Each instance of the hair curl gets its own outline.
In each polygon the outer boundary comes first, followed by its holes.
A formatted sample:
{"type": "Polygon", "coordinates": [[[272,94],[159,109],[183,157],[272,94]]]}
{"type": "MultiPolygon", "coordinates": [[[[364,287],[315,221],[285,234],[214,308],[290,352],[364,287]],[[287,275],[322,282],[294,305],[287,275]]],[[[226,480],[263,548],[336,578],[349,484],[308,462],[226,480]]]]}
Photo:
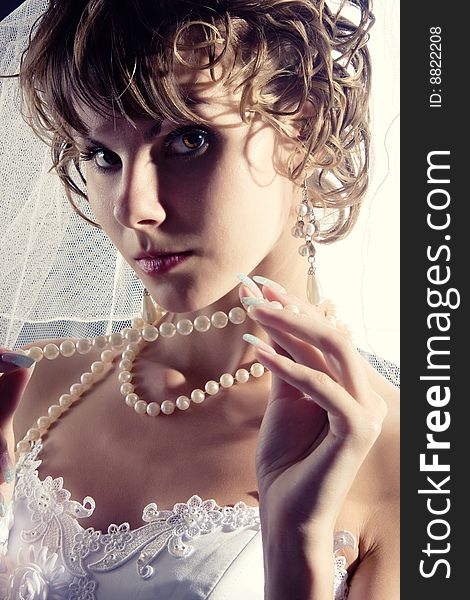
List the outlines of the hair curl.
{"type": "Polygon", "coordinates": [[[181,66],[195,71],[208,69],[215,80],[215,65],[224,65],[222,84],[233,86],[241,92],[240,115],[246,122],[256,113],[296,141],[296,149],[288,161],[288,175],[294,182],[304,178],[308,171],[314,206],[334,210],[334,218],[322,231],[319,241],[331,242],[346,236],[356,221],[368,181],[370,133],[369,128],[370,61],[367,48],[368,32],[374,20],[370,0],[337,0],[328,4],[322,0],[125,0],[117,5],[109,0],[50,0],[48,8],[32,29],[28,48],[23,55],[19,74],[23,114],[36,133],[52,146],[53,165],[65,186],[68,198],[77,213],[93,224],[74,203],[74,193],[86,199],[86,193],[70,174],[72,165],[77,170],[82,183],[86,183],[80,171],[78,150],[74,142],[73,130],[86,133],[86,128],[76,108],[77,99],[107,118],[118,114],[131,122],[135,118],[168,119],[177,123],[202,119],[192,112],[188,91],[179,83],[176,73],[181,66]],[[314,116],[303,117],[308,104],[313,108],[314,116]]]}

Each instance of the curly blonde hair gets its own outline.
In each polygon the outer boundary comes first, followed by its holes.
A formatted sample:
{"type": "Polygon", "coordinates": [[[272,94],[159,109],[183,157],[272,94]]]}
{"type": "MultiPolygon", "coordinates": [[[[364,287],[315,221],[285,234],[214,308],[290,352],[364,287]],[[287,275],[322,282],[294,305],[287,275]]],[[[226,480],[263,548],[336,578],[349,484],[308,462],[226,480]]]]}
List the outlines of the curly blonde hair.
{"type": "Polygon", "coordinates": [[[85,180],[80,170],[80,156],[72,131],[87,133],[76,107],[77,99],[108,119],[119,114],[131,122],[135,118],[168,119],[174,123],[201,122],[201,118],[192,112],[190,99],[176,74],[181,67],[195,71],[207,69],[215,81],[215,66],[224,64],[221,83],[241,92],[240,115],[245,122],[257,114],[295,141],[295,149],[286,166],[288,175],[293,181],[302,181],[307,173],[314,206],[328,210],[334,209],[334,218],[321,232],[319,241],[331,242],[346,236],[356,221],[368,181],[370,133],[369,126],[370,60],[367,48],[368,32],[374,20],[370,0],[338,0],[327,3],[321,0],[125,0],[117,5],[110,0],[50,0],[48,8],[33,28],[29,45],[23,56],[19,74],[24,116],[36,132],[51,145],[54,167],[65,186],[68,198],[75,210],[88,221],[95,224],[80,211],[74,200],[75,193],[86,200],[85,180]],[[74,167],[82,182],[78,184],[72,175],[74,167]],[[305,117],[307,105],[312,109],[305,117]]]}

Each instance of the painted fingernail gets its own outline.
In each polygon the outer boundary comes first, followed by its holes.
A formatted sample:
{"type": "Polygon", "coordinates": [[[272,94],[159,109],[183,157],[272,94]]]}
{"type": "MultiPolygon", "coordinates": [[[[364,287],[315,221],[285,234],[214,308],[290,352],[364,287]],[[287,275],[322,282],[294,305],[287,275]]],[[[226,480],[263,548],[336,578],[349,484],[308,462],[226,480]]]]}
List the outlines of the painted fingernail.
{"type": "Polygon", "coordinates": [[[0,469],[3,479],[6,484],[10,483],[14,480],[15,474],[15,469],[9,455],[8,451],[4,451],[0,457],[0,469]]]}
{"type": "Polygon", "coordinates": [[[22,354],[11,352],[3,352],[0,356],[0,361],[8,365],[12,365],[23,368],[29,368],[35,363],[34,359],[28,356],[22,354]]]}
{"type": "Polygon", "coordinates": [[[264,298],[257,298],[245,296],[241,298],[241,302],[246,306],[256,305],[261,304],[268,304],[268,301],[264,298]]]}
{"type": "Polygon", "coordinates": [[[276,282],[273,281],[265,277],[255,275],[257,276],[253,276],[253,280],[257,283],[264,285],[265,285],[270,288],[281,293],[287,293],[287,290],[282,286],[276,282]]]}
{"type": "Polygon", "coordinates": [[[289,304],[284,307],[285,309],[295,313],[298,314],[300,313],[300,310],[298,306],[294,304],[289,304]]]}
{"type": "Polygon", "coordinates": [[[251,334],[244,334],[243,339],[247,342],[271,354],[275,355],[276,351],[270,346],[258,337],[251,334]]]}
{"type": "Polygon", "coordinates": [[[252,291],[257,297],[262,298],[263,296],[262,292],[261,291],[253,280],[249,277],[243,273],[238,273],[237,275],[238,279],[252,291]]]}

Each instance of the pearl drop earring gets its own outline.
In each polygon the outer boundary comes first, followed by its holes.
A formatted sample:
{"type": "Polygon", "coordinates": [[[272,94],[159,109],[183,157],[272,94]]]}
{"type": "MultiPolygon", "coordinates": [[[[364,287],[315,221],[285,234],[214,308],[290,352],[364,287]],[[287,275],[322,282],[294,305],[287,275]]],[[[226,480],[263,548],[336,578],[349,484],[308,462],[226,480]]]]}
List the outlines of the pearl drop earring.
{"type": "Polygon", "coordinates": [[[309,266],[307,277],[307,298],[310,303],[317,306],[321,300],[320,286],[316,274],[315,259],[316,249],[313,243],[313,239],[318,233],[318,225],[315,216],[313,206],[308,197],[308,189],[306,180],[304,180],[302,187],[302,201],[297,208],[297,222],[292,231],[292,235],[297,238],[304,238],[305,242],[299,248],[299,254],[308,258],[309,266]]]}

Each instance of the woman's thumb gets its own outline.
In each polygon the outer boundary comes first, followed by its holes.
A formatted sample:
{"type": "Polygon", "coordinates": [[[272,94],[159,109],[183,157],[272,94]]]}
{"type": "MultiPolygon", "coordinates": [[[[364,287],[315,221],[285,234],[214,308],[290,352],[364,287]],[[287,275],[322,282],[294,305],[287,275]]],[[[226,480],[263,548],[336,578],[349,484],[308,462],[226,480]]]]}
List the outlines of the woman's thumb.
{"type": "Polygon", "coordinates": [[[0,351],[0,389],[0,426],[3,426],[7,420],[11,417],[19,403],[31,376],[34,370],[35,361],[25,355],[8,351],[0,351]]]}

